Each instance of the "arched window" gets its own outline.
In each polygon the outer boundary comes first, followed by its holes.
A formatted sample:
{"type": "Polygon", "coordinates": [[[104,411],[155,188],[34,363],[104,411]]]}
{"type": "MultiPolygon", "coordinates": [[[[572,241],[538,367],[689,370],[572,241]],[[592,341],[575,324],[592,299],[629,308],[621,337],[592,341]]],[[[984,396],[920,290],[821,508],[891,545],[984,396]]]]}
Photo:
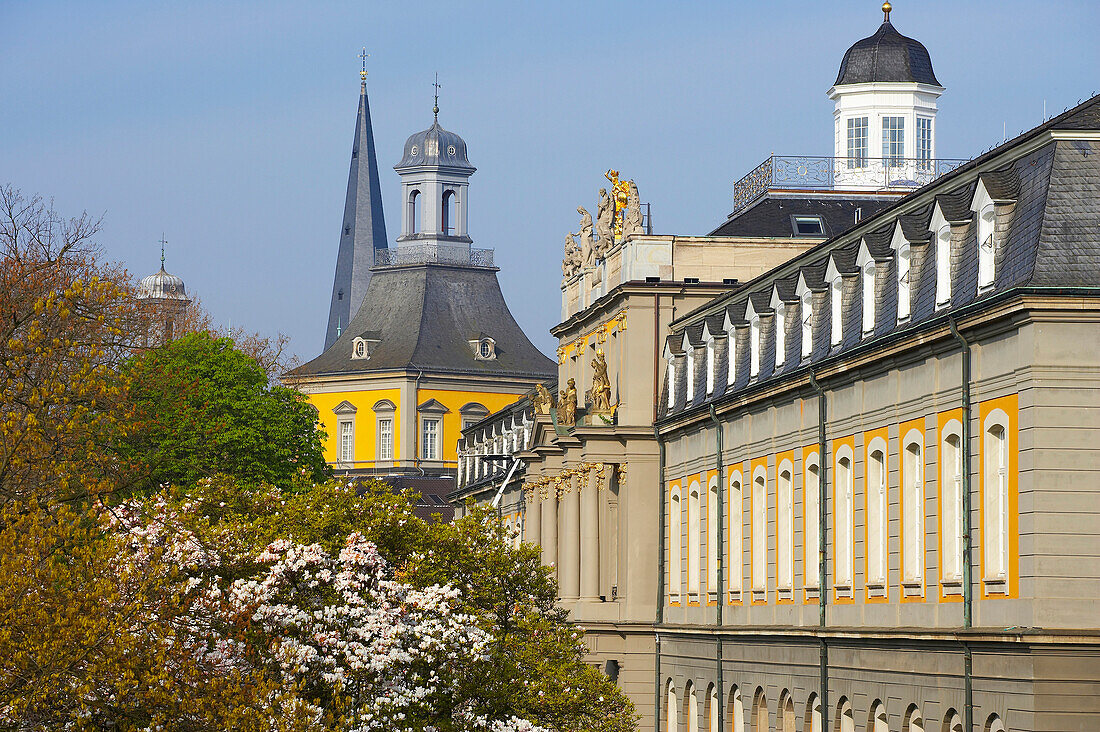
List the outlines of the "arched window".
{"type": "Polygon", "coordinates": [[[706,732],[720,732],[719,723],[719,700],[717,688],[713,683],[708,687],[705,706],[705,728],[706,732]]]}
{"type": "Polygon", "coordinates": [[[408,224],[407,229],[410,234],[418,233],[420,229],[420,191],[415,189],[409,193],[408,210],[408,224]]]}
{"type": "Polygon", "coordinates": [[[870,334],[875,330],[876,302],[875,286],[876,278],[876,263],[872,260],[866,263],[862,269],[861,275],[862,279],[862,330],[864,334],[870,334]]]}
{"type": "Polygon", "coordinates": [[[872,705],[870,711],[867,728],[868,732],[890,732],[885,707],[881,701],[877,700],[872,705]]]}
{"type": "Polygon", "coordinates": [[[958,420],[950,420],[944,427],[941,434],[940,451],[940,484],[939,488],[942,572],[941,580],[946,583],[957,583],[961,581],[962,573],[962,470],[961,425],[958,420]]]}
{"type": "Polygon", "coordinates": [[[697,696],[695,687],[693,683],[689,681],[685,689],[685,726],[686,732],[699,732],[699,713],[697,696]]]}
{"type": "Polygon", "coordinates": [[[678,711],[678,701],[675,687],[671,679],[667,683],[665,715],[666,728],[668,732],[679,732],[678,711]]]}
{"type": "Polygon", "coordinates": [[[752,732],[768,732],[769,728],[769,713],[765,693],[762,688],[758,688],[754,696],[752,711],[752,732]]]}
{"type": "Polygon", "coordinates": [[[901,501],[902,523],[902,578],[904,583],[919,587],[923,580],[924,558],[924,481],[923,436],[918,430],[911,430],[904,438],[904,448],[902,452],[902,490],[901,501]]]}
{"type": "Polygon", "coordinates": [[[842,319],[843,307],[843,278],[839,275],[830,283],[831,325],[831,344],[835,346],[841,343],[843,335],[843,323],[842,319]]]}
{"type": "Polygon", "coordinates": [[[735,684],[729,694],[727,708],[727,728],[729,732],[745,732],[745,714],[742,696],[739,689],[735,684]]]}
{"type": "Polygon", "coordinates": [[[903,720],[902,732],[925,732],[923,719],[917,705],[910,705],[903,720]]]}
{"type": "Polygon", "coordinates": [[[811,693],[807,702],[804,719],[803,732],[823,732],[822,725],[822,716],[820,699],[816,693],[811,693]]]}
{"type": "Polygon", "coordinates": [[[760,371],[761,329],[760,316],[754,315],[750,321],[750,379],[758,376],[760,371]]]}
{"type": "Polygon", "coordinates": [[[984,575],[987,585],[994,584],[998,592],[1006,592],[1009,540],[1008,419],[1004,411],[997,409],[986,417],[983,427],[982,451],[983,461],[983,503],[982,520],[984,575]]]}
{"type": "Polygon", "coordinates": [[[812,343],[813,335],[812,327],[813,311],[812,292],[807,291],[802,294],[800,306],[801,330],[801,355],[804,360],[812,354],[813,341],[812,343]]]}
{"type": "Polygon", "coordinates": [[[689,601],[697,601],[699,597],[700,581],[700,485],[698,481],[693,481],[689,489],[687,539],[687,582],[689,601]]]}
{"type": "Polygon", "coordinates": [[[819,570],[820,532],[820,472],[817,452],[806,454],[804,459],[803,478],[803,563],[805,588],[820,588],[819,570]]]}
{"type": "Polygon", "coordinates": [[[781,694],[777,711],[777,732],[797,732],[796,727],[795,713],[793,700],[789,691],[785,689],[781,694]]]}
{"type": "Polygon", "coordinates": [[[994,282],[995,272],[995,211],[994,206],[991,202],[979,212],[977,237],[978,243],[978,288],[982,289],[992,286],[994,282]]]}
{"type": "Polygon", "coordinates": [[[963,727],[962,720],[958,713],[953,709],[949,709],[944,716],[944,722],[942,728],[943,732],[963,732],[963,727]]]}
{"type": "Polygon", "coordinates": [[[837,732],[855,732],[855,728],[853,711],[850,701],[845,697],[841,697],[838,703],[837,708],[836,720],[834,728],[837,732]]]}
{"type": "Polygon", "coordinates": [[[783,301],[776,304],[775,313],[775,364],[777,368],[783,365],[785,361],[786,340],[787,306],[783,301]]]}
{"type": "Polygon", "coordinates": [[[950,302],[952,285],[951,276],[951,234],[949,225],[944,225],[936,231],[936,251],[937,273],[936,302],[938,307],[950,302]]]}
{"type": "Polygon", "coordinates": [[[695,350],[694,346],[688,345],[686,349],[686,370],[685,374],[686,382],[686,401],[689,405],[694,399],[695,375],[695,350]]]}
{"type": "Polygon", "coordinates": [[[899,323],[909,318],[911,310],[911,279],[910,275],[911,251],[909,243],[904,243],[899,247],[897,257],[897,286],[898,290],[897,301],[897,315],[899,323]]]}
{"type": "Polygon", "coordinates": [[[999,716],[996,714],[991,714],[987,720],[983,728],[983,732],[1005,732],[1005,727],[999,716]]]}
{"type": "Polygon", "coordinates": [[[883,439],[879,437],[872,440],[868,448],[868,455],[865,492],[867,513],[866,523],[867,555],[867,582],[869,590],[880,589],[879,596],[886,583],[888,526],[886,446],[883,439]]]}
{"type": "Polygon", "coordinates": [[[727,579],[729,598],[729,602],[739,601],[743,584],[743,548],[742,543],[743,525],[742,478],[741,472],[737,470],[731,470],[728,481],[727,509],[728,513],[727,530],[728,534],[727,579]]]}
{"type": "Polygon", "coordinates": [[[761,595],[766,597],[767,583],[767,510],[766,469],[761,466],[755,469],[753,476],[752,504],[752,585],[754,596],[761,595]]]}
{"type": "Polygon", "coordinates": [[[706,392],[708,396],[714,393],[716,360],[715,357],[715,341],[713,337],[709,337],[706,342],[706,392]]]}
{"type": "Polygon", "coordinates": [[[779,468],[777,484],[777,529],[776,534],[778,550],[777,555],[777,587],[780,592],[785,592],[786,596],[791,598],[793,589],[793,491],[792,481],[793,465],[786,460],[779,468]]]}
{"type": "Polygon", "coordinates": [[[670,603],[680,603],[682,577],[681,570],[682,524],[680,489],[679,484],[673,484],[670,490],[669,517],[669,592],[670,603]]]}
{"type": "Polygon", "coordinates": [[[709,478],[707,494],[707,586],[709,600],[717,601],[719,592],[718,581],[718,553],[719,549],[718,522],[718,509],[719,487],[717,474],[709,478]]]}
{"type": "Polygon", "coordinates": [[[452,190],[445,190],[442,196],[441,207],[441,233],[445,235],[453,235],[454,231],[453,212],[453,207],[456,193],[452,190]]]}
{"type": "Polygon", "coordinates": [[[837,595],[851,596],[853,580],[853,467],[853,459],[850,446],[844,445],[837,452],[835,470],[835,509],[834,526],[835,566],[834,570],[837,595]]]}

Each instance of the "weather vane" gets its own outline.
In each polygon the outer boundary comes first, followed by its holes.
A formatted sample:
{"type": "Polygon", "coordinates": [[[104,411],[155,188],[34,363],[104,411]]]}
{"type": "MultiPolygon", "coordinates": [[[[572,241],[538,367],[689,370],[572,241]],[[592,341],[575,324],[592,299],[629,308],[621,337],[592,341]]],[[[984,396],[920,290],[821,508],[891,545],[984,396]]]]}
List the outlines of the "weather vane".
{"type": "Polygon", "coordinates": [[[361,76],[361,83],[365,84],[365,80],[367,76],[366,63],[366,59],[371,55],[366,52],[366,50],[364,46],[361,52],[358,57],[362,60],[362,65],[360,74],[361,76]]]}
{"type": "Polygon", "coordinates": [[[434,91],[434,98],[433,115],[435,116],[435,120],[437,121],[439,112],[438,103],[439,90],[442,86],[438,84],[438,72],[435,75],[435,82],[433,83],[434,91]]]}
{"type": "Polygon", "coordinates": [[[167,240],[164,237],[163,231],[162,236],[159,242],[161,246],[161,269],[164,270],[165,258],[165,245],[167,244],[167,240]]]}

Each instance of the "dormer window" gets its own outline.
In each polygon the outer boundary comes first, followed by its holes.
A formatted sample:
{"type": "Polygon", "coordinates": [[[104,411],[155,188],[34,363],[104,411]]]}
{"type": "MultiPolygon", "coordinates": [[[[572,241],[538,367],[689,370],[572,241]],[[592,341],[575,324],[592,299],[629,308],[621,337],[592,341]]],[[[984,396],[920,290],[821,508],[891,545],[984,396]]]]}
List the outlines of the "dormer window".
{"type": "Polygon", "coordinates": [[[473,352],[475,359],[480,361],[489,360],[494,360],[496,356],[495,349],[495,340],[484,335],[479,338],[470,340],[469,344],[473,352]]]}
{"type": "Polygon", "coordinates": [[[667,408],[670,410],[674,408],[676,403],[675,399],[676,393],[675,368],[675,356],[670,355],[667,359],[667,389],[668,393],[667,408]]]}
{"type": "Polygon", "coordinates": [[[695,365],[694,346],[688,345],[686,352],[686,401],[690,404],[694,399],[695,365]]]}
{"type": "Polygon", "coordinates": [[[353,360],[365,359],[369,359],[371,351],[374,345],[380,341],[366,338],[360,336],[353,339],[352,344],[352,354],[351,356],[353,360]]]}
{"type": "Polygon", "coordinates": [[[758,376],[760,371],[760,356],[761,324],[759,314],[752,313],[749,325],[750,331],[750,378],[754,378],[758,376]]]}
{"type": "Polygon", "coordinates": [[[358,358],[364,358],[366,355],[366,345],[364,341],[357,339],[354,345],[355,357],[358,358]]]}
{"type": "Polygon", "coordinates": [[[897,274],[898,290],[897,305],[899,322],[908,319],[911,309],[911,249],[909,244],[905,243],[898,249],[897,258],[897,274]]]}
{"type": "Polygon", "coordinates": [[[781,301],[775,304],[775,364],[777,368],[783,365],[785,361],[785,335],[787,315],[787,304],[781,301]]]}
{"type": "Polygon", "coordinates": [[[842,320],[843,304],[843,283],[842,278],[838,275],[830,284],[831,326],[831,345],[835,346],[841,343],[843,335],[843,324],[842,320]]]}
{"type": "Polygon", "coordinates": [[[706,392],[708,396],[714,393],[715,369],[715,340],[712,336],[708,336],[706,343],[706,392]]]}
{"type": "Polygon", "coordinates": [[[479,345],[479,353],[482,358],[486,359],[490,357],[492,352],[492,347],[488,340],[482,340],[479,345]]]}
{"type": "Polygon", "coordinates": [[[865,336],[874,332],[876,320],[876,279],[877,269],[875,260],[870,255],[867,245],[862,243],[857,261],[860,271],[862,303],[862,332],[865,336]]]}
{"type": "Polygon", "coordinates": [[[801,340],[800,347],[801,358],[806,359],[811,355],[813,344],[813,332],[812,328],[813,316],[813,294],[808,288],[802,275],[800,275],[796,289],[799,305],[799,313],[801,340]]]}
{"type": "Polygon", "coordinates": [[[820,236],[824,235],[824,226],[822,216],[792,216],[794,236],[820,236]]]}
{"type": "Polygon", "coordinates": [[[996,215],[994,202],[987,190],[984,179],[979,181],[971,206],[971,210],[978,214],[977,225],[978,265],[978,287],[979,291],[989,288],[993,285],[995,277],[995,253],[996,249],[995,228],[996,215]]]}
{"type": "Polygon", "coordinates": [[[951,300],[951,229],[937,203],[928,229],[934,234],[936,250],[936,304],[937,308],[944,306],[951,300]]]}

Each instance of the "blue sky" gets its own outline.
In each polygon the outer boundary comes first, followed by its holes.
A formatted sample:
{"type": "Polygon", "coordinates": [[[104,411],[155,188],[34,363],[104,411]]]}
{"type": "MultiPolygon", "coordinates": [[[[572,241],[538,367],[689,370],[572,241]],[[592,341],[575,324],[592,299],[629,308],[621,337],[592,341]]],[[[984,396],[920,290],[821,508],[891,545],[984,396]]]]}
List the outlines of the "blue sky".
{"type": "MultiPolygon", "coordinates": [[[[466,2],[246,3],[224,2],[0,2],[0,181],[53,198],[60,212],[103,214],[103,249],[140,277],[157,269],[161,231],[169,241],[168,269],[182,276],[219,321],[269,334],[285,332],[304,360],[317,354],[323,343],[358,96],[359,48],[369,48],[369,89],[390,241],[398,235],[396,163],[406,136],[431,124],[432,74],[441,74],[440,123],[464,136],[477,172],[471,181],[469,226],[476,246],[495,248],[503,290],[520,324],[545,352],[554,350],[548,331],[560,315],[560,249],[566,230],[576,230],[578,203],[591,207],[609,166],[636,180],[659,233],[706,234],[730,211],[732,183],[771,153],[831,155],[832,107],[826,96],[846,47],[879,27],[879,2],[466,2]]],[[[899,31],[926,44],[942,85],[937,140],[939,156],[968,158],[1042,120],[1044,104],[1051,115],[1100,89],[1100,2],[1062,2],[897,0],[891,20],[899,31]]]]}

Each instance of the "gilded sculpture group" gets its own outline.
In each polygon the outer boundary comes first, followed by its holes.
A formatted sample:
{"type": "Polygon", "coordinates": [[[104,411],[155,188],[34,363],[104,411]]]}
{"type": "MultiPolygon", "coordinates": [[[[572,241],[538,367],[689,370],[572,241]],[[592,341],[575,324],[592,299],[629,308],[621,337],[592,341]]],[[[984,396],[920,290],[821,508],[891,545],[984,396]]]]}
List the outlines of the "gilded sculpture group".
{"type": "MultiPolygon", "coordinates": [[[[588,413],[610,423],[616,409],[611,403],[611,385],[607,370],[606,359],[602,349],[597,349],[596,354],[591,363],[593,370],[592,388],[589,393],[590,401],[588,413]]],[[[569,378],[565,389],[561,390],[557,405],[557,424],[567,427],[575,427],[578,402],[578,394],[574,378],[569,378]]],[[[541,414],[549,414],[554,405],[554,397],[544,385],[538,384],[531,399],[537,412],[541,414]]]]}
{"type": "Polygon", "coordinates": [[[577,210],[581,217],[580,232],[567,234],[562,265],[563,278],[568,279],[580,272],[592,269],[599,260],[603,259],[616,243],[633,234],[643,233],[643,220],[638,189],[633,181],[621,181],[616,170],[608,170],[605,175],[611,183],[611,193],[601,187],[595,225],[591,214],[581,205],[577,210]]]}

